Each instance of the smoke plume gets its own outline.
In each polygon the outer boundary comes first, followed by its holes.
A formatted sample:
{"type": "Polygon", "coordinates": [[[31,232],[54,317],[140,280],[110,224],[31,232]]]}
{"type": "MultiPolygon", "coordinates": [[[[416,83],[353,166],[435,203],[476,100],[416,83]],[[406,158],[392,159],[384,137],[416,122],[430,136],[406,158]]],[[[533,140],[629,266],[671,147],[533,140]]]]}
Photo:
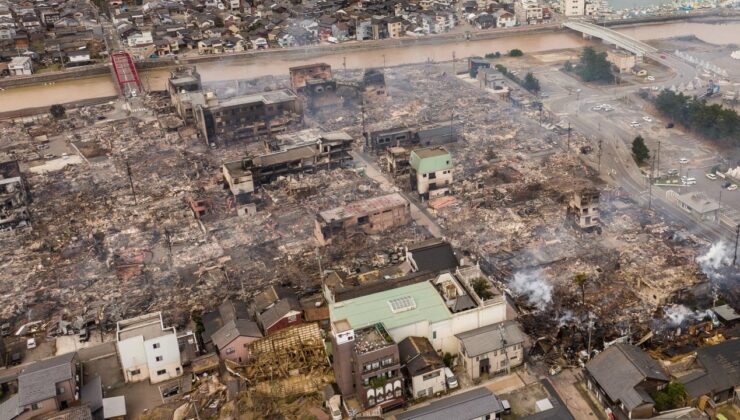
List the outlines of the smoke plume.
{"type": "Polygon", "coordinates": [[[733,255],[733,250],[725,241],[719,241],[711,246],[706,253],[696,258],[696,261],[700,266],[703,272],[707,275],[710,280],[723,279],[725,275],[720,271],[724,266],[728,266],[732,263],[733,255]]]}
{"type": "Polygon", "coordinates": [[[539,310],[544,310],[552,301],[553,286],[547,281],[544,273],[540,270],[517,272],[514,276],[513,280],[509,283],[509,287],[518,295],[526,295],[529,303],[536,306],[539,310]]]}
{"type": "Polygon", "coordinates": [[[693,311],[683,305],[672,305],[664,308],[664,317],[671,326],[680,326],[687,321],[695,322],[702,321],[710,317],[715,324],[717,322],[715,314],[711,310],[699,311],[693,311]]]}

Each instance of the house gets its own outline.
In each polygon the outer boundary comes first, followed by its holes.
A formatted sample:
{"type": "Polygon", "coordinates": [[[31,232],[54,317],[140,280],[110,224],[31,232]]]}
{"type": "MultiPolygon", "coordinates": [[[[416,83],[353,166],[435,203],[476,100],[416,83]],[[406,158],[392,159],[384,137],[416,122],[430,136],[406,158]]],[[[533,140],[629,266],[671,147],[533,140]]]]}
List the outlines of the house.
{"type": "Polygon", "coordinates": [[[476,379],[485,374],[493,374],[498,372],[507,371],[512,368],[519,366],[523,363],[524,355],[525,335],[515,321],[508,320],[503,322],[482,327],[455,335],[460,341],[460,350],[459,355],[465,371],[471,379],[476,379]]]}
{"type": "Polygon", "coordinates": [[[24,368],[18,375],[18,392],[0,406],[0,412],[9,413],[15,414],[17,419],[23,420],[64,410],[74,405],[79,398],[80,390],[78,386],[78,380],[79,374],[77,370],[78,360],[76,353],[69,353],[63,355],[35,362],[24,368]]]}
{"type": "Polygon", "coordinates": [[[493,14],[496,19],[496,28],[505,28],[514,27],[516,24],[516,17],[510,12],[503,9],[500,9],[493,13],[493,14]]]}
{"type": "Polygon", "coordinates": [[[162,318],[161,312],[156,312],[117,322],[116,343],[125,381],[129,383],[149,379],[152,384],[159,383],[180,376],[182,372],[180,353],[175,327],[165,327],[162,318]]]}
{"type": "Polygon", "coordinates": [[[200,335],[203,346],[207,351],[216,351],[212,336],[228,323],[239,320],[251,320],[247,306],[242,302],[226,299],[216,310],[204,313],[201,318],[203,326],[203,330],[200,335]]]}
{"type": "Polygon", "coordinates": [[[410,155],[410,179],[412,191],[416,192],[424,199],[428,199],[449,194],[451,185],[453,181],[453,167],[451,155],[444,147],[431,147],[413,150],[410,155]]]}
{"type": "Polygon", "coordinates": [[[732,400],[736,394],[736,390],[740,385],[740,339],[732,339],[721,343],[696,350],[696,360],[689,374],[678,379],[684,386],[691,401],[697,401],[701,396],[706,396],[715,404],[720,404],[732,400]]]}
{"type": "Polygon", "coordinates": [[[410,388],[410,395],[414,398],[430,397],[446,391],[446,378],[444,372],[445,366],[442,359],[426,337],[420,337],[410,336],[400,341],[398,345],[402,371],[406,377],[407,388],[410,388]]]}
{"type": "Polygon", "coordinates": [[[11,61],[8,66],[9,71],[11,75],[16,76],[20,76],[31,75],[33,72],[33,68],[31,58],[26,56],[22,56],[20,57],[13,57],[11,61]]]}
{"type": "Polygon", "coordinates": [[[486,387],[480,387],[472,390],[461,393],[435,401],[423,407],[410,410],[396,415],[396,420],[479,420],[498,419],[500,415],[504,410],[500,400],[486,387]]]}
{"type": "Polygon", "coordinates": [[[249,308],[254,317],[261,328],[265,336],[269,335],[280,330],[303,322],[301,306],[293,292],[279,286],[270,286],[254,298],[249,308]]]}
{"type": "Polygon", "coordinates": [[[484,59],[477,57],[470,57],[468,60],[468,71],[470,78],[477,78],[479,70],[484,69],[488,69],[491,67],[491,63],[484,59]]]}
{"type": "Polygon", "coordinates": [[[662,389],[669,383],[669,379],[660,364],[639,348],[630,344],[618,343],[608,348],[596,356],[585,365],[588,389],[593,392],[602,404],[620,409],[628,418],[648,418],[653,416],[655,402],[649,394],[662,389]]]}
{"type": "Polygon", "coordinates": [[[236,319],[228,322],[212,335],[212,341],[218,353],[219,357],[223,360],[230,360],[241,364],[249,358],[248,345],[257,340],[263,336],[257,324],[251,320],[241,319],[236,319]]]}
{"type": "Polygon", "coordinates": [[[387,32],[389,38],[399,38],[403,36],[404,32],[404,20],[400,17],[391,17],[387,19],[387,32]]]}
{"type": "Polygon", "coordinates": [[[562,0],[562,4],[561,9],[565,16],[581,16],[585,14],[585,0],[562,0]]]}
{"type": "Polygon", "coordinates": [[[78,51],[69,52],[67,55],[70,65],[80,65],[90,63],[91,59],[89,51],[82,50],[78,51]]]}
{"type": "Polygon", "coordinates": [[[517,0],[515,3],[515,13],[516,19],[521,25],[526,24],[533,24],[541,22],[543,19],[543,7],[535,0],[517,0]]]}
{"type": "MultiPolygon", "coordinates": [[[[346,400],[355,398],[366,408],[376,407],[381,413],[398,407],[404,403],[403,388],[403,377],[401,372],[398,346],[381,323],[354,329],[350,323],[345,320],[332,321],[332,344],[334,359],[333,367],[337,384],[346,400]]],[[[349,413],[355,415],[360,413],[349,413]]]]}
{"type": "Polygon", "coordinates": [[[721,205],[716,201],[707,197],[704,193],[699,191],[700,192],[690,192],[680,195],[674,195],[675,199],[679,207],[692,216],[700,220],[715,221],[718,217],[717,213],[721,205]]]}
{"type": "Polygon", "coordinates": [[[318,242],[322,245],[328,244],[334,237],[341,236],[347,237],[358,231],[367,234],[376,234],[400,226],[408,224],[411,219],[409,202],[398,193],[361,200],[344,206],[319,212],[315,224],[315,235],[318,242]]]}

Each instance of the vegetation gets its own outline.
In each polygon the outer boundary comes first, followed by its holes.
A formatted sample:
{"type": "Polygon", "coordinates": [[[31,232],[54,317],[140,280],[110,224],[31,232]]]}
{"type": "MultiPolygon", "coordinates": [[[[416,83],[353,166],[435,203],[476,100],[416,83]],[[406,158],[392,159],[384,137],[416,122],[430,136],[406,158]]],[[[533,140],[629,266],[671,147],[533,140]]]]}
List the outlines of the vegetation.
{"type": "Polygon", "coordinates": [[[50,107],[50,112],[53,117],[57,119],[59,119],[64,118],[66,114],[66,110],[63,105],[55,104],[50,107]]]}
{"type": "Polygon", "coordinates": [[[472,286],[477,295],[483,300],[487,300],[493,298],[493,294],[490,289],[490,282],[483,278],[479,277],[472,280],[471,283],[472,286]]]}
{"type": "Polygon", "coordinates": [[[650,157],[649,149],[648,149],[642,136],[638,135],[632,142],[632,151],[634,158],[638,165],[643,163],[645,161],[650,157]]]}
{"type": "Polygon", "coordinates": [[[615,79],[611,71],[611,64],[606,60],[607,54],[604,52],[598,53],[591,47],[585,47],[582,52],[580,58],[580,63],[576,71],[584,82],[599,81],[611,82],[615,79]]]}
{"type": "Polygon", "coordinates": [[[662,390],[655,392],[652,396],[655,402],[655,407],[659,412],[684,407],[688,401],[686,390],[683,384],[676,382],[671,382],[662,390]]]}
{"type": "Polygon", "coordinates": [[[740,117],[737,112],[731,109],[725,108],[718,104],[709,105],[704,100],[693,98],[664,89],[655,99],[655,107],[665,116],[707,138],[727,145],[740,146],[740,117]]]}
{"type": "Polygon", "coordinates": [[[566,60],[564,64],[563,65],[562,69],[567,72],[571,72],[574,70],[574,66],[571,62],[570,60],[566,60]]]}
{"type": "Polygon", "coordinates": [[[589,278],[588,277],[585,273],[576,273],[573,279],[573,282],[580,288],[581,292],[581,301],[585,306],[585,287],[588,282],[589,278]]]}
{"type": "Polygon", "coordinates": [[[374,387],[375,388],[380,388],[384,387],[387,382],[387,378],[384,376],[379,376],[377,377],[371,378],[369,381],[370,386],[374,387]]]}
{"type": "Polygon", "coordinates": [[[523,81],[522,86],[529,91],[536,93],[540,91],[540,85],[538,79],[534,77],[534,76],[530,71],[525,76],[523,81]]]}
{"type": "Polygon", "coordinates": [[[443,362],[446,367],[451,368],[452,368],[454,362],[455,356],[448,352],[445,352],[443,356],[443,362]]]}
{"type": "Polygon", "coordinates": [[[497,51],[498,52],[493,53],[489,53],[485,54],[485,58],[490,59],[500,58],[501,57],[501,53],[497,51]]]}
{"type": "Polygon", "coordinates": [[[522,51],[519,49],[513,49],[509,51],[509,56],[514,57],[520,57],[524,55],[523,51],[522,51]]]}

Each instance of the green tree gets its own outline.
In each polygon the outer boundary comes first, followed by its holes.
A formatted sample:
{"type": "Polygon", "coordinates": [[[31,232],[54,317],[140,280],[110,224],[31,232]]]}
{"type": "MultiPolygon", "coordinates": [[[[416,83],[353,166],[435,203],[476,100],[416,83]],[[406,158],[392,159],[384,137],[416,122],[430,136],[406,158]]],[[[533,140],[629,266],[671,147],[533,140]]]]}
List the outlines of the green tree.
{"type": "Polygon", "coordinates": [[[520,57],[524,55],[523,51],[519,49],[512,49],[511,51],[510,49],[509,55],[512,57],[520,57]]]}
{"type": "Polygon", "coordinates": [[[59,119],[64,118],[66,114],[66,110],[63,105],[55,104],[50,107],[50,113],[55,119],[59,119]]]}
{"type": "Polygon", "coordinates": [[[538,80],[531,72],[527,72],[524,78],[522,86],[526,89],[531,92],[535,92],[536,93],[540,91],[540,85],[538,80]]]}
{"type": "Polygon", "coordinates": [[[574,284],[575,284],[580,288],[581,294],[581,301],[585,306],[585,291],[586,283],[587,285],[589,279],[587,275],[584,273],[576,273],[573,279],[574,284]]]}
{"type": "Polygon", "coordinates": [[[614,77],[611,72],[611,64],[606,60],[607,54],[604,52],[598,53],[591,47],[585,47],[581,53],[580,60],[579,74],[582,79],[587,82],[594,81],[605,81],[610,82],[614,80],[614,77]]]}
{"type": "Polygon", "coordinates": [[[490,282],[484,278],[479,277],[472,280],[471,284],[473,288],[476,293],[482,300],[486,300],[490,299],[494,296],[490,289],[490,282]]]}
{"type": "Polygon", "coordinates": [[[455,356],[448,352],[445,352],[443,356],[443,362],[446,367],[451,368],[453,367],[455,356]]]}
{"type": "Polygon", "coordinates": [[[645,161],[650,157],[649,149],[648,149],[642,136],[638,135],[632,142],[632,152],[635,160],[638,164],[642,164],[645,161]]]}
{"type": "Polygon", "coordinates": [[[570,60],[566,60],[564,64],[563,65],[563,70],[567,72],[570,72],[574,70],[574,67],[570,60]]]}
{"type": "Polygon", "coordinates": [[[659,412],[684,407],[688,401],[687,394],[684,385],[678,382],[671,382],[662,390],[655,392],[652,396],[655,402],[655,407],[659,412]]]}

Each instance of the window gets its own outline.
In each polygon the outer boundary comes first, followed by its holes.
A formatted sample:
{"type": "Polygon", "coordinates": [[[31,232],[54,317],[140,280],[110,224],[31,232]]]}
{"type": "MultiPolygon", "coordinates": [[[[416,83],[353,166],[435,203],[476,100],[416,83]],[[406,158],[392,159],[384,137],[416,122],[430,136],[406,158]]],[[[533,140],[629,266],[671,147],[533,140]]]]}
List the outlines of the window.
{"type": "Polygon", "coordinates": [[[65,393],[65,389],[63,385],[62,385],[57,388],[57,395],[61,395],[65,393]]]}
{"type": "Polygon", "coordinates": [[[231,354],[235,353],[235,349],[231,347],[225,350],[225,354],[231,354]]]}
{"type": "Polygon", "coordinates": [[[393,359],[394,358],[390,357],[382,360],[382,366],[388,366],[393,364],[393,359]]]}
{"type": "Polygon", "coordinates": [[[429,179],[436,179],[436,173],[433,172],[429,174],[429,179]]]}
{"type": "Polygon", "coordinates": [[[160,370],[159,370],[156,372],[158,376],[160,376],[166,374],[166,370],[164,369],[160,370]]]}
{"type": "Polygon", "coordinates": [[[420,390],[417,394],[417,398],[420,398],[426,396],[426,390],[420,390]]]}
{"type": "Polygon", "coordinates": [[[436,331],[433,331],[432,336],[433,334],[433,339],[436,339],[437,338],[437,334],[436,331]]]}
{"type": "Polygon", "coordinates": [[[131,370],[129,371],[130,375],[134,376],[135,375],[139,375],[141,373],[140,370],[141,369],[134,369],[136,370],[131,370]]]}
{"type": "Polygon", "coordinates": [[[388,303],[390,305],[392,313],[398,313],[407,311],[412,310],[416,308],[416,304],[414,299],[410,296],[404,296],[389,300],[388,303]]]}
{"type": "Polygon", "coordinates": [[[442,371],[438,370],[422,376],[423,381],[426,381],[440,376],[441,372],[442,371]]]}
{"type": "Polygon", "coordinates": [[[154,349],[159,349],[161,347],[160,343],[155,343],[152,345],[154,349]]]}
{"type": "Polygon", "coordinates": [[[291,322],[295,322],[297,319],[297,315],[295,314],[291,314],[290,316],[289,314],[288,321],[291,322]]]}
{"type": "Polygon", "coordinates": [[[156,356],[155,359],[157,362],[161,362],[163,360],[163,356],[156,356]]]}
{"type": "Polygon", "coordinates": [[[40,407],[38,403],[34,403],[32,404],[31,405],[31,410],[36,410],[40,408],[40,407]]]}
{"type": "Polygon", "coordinates": [[[372,370],[372,365],[370,364],[366,364],[365,366],[364,364],[363,370],[367,372],[372,370]]]}
{"type": "Polygon", "coordinates": [[[369,223],[369,216],[365,215],[367,216],[362,216],[357,219],[358,226],[359,225],[363,225],[369,223]]]}
{"type": "Polygon", "coordinates": [[[380,367],[380,363],[376,361],[372,363],[372,370],[375,370],[379,368],[380,367]]]}

